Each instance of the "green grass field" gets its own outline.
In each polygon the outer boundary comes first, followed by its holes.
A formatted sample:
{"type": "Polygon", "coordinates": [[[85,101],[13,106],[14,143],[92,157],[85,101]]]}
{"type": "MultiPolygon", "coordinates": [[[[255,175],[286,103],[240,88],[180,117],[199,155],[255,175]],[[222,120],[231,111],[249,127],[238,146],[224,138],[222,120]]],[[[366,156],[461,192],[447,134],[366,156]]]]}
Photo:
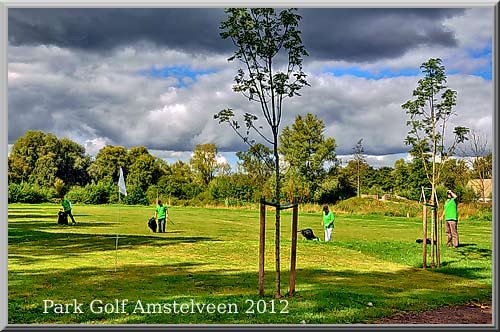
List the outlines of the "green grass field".
{"type": "MultiPolygon", "coordinates": [[[[462,246],[457,249],[442,248],[442,268],[421,270],[422,246],[414,241],[421,236],[421,221],[416,218],[373,216],[337,215],[332,243],[303,240],[300,234],[297,249],[296,295],[292,298],[274,299],[274,211],[267,212],[265,298],[258,297],[258,260],[259,214],[257,210],[216,209],[173,207],[169,210],[175,225],[169,223],[166,234],[151,233],[145,222],[154,212],[154,207],[122,206],[73,206],[78,226],[57,226],[58,205],[9,204],[8,209],[8,324],[316,324],[369,323],[399,311],[419,311],[445,305],[492,300],[492,221],[464,220],[458,223],[462,246]],[[74,298],[80,304],[82,313],[73,313],[73,308],[68,306],[68,313],[61,313],[61,305],[55,305],[44,312],[44,299],[58,303],[72,303],[74,298]],[[208,312],[209,303],[220,307],[214,312],[208,312]],[[191,302],[198,303],[197,309],[185,309],[191,302]],[[119,233],[119,244],[117,252],[114,244],[119,233]]],[[[288,293],[291,237],[291,214],[287,210],[282,217],[282,294],[288,293]]],[[[310,227],[322,238],[319,208],[317,213],[299,213],[299,229],[310,227]]]]}

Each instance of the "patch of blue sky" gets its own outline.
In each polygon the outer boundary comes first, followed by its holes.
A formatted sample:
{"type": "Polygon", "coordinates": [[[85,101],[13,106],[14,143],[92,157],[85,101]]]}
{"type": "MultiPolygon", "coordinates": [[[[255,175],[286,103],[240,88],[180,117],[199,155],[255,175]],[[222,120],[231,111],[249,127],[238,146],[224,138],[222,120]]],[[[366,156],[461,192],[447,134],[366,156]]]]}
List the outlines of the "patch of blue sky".
{"type": "Polygon", "coordinates": [[[177,87],[185,87],[196,81],[199,76],[212,74],[216,72],[215,70],[211,69],[192,69],[187,66],[167,66],[159,68],[152,66],[151,68],[144,70],[140,71],[140,74],[148,77],[164,79],[172,78],[176,78],[178,82],[177,87]]]}
{"type": "Polygon", "coordinates": [[[480,49],[469,49],[467,52],[469,56],[475,59],[480,58],[491,58],[492,56],[492,45],[490,41],[484,48],[480,49]]]}
{"type": "MultiPolygon", "coordinates": [[[[362,69],[358,67],[344,67],[340,68],[328,68],[323,70],[324,73],[339,77],[344,76],[351,76],[375,80],[387,78],[391,78],[405,76],[420,76],[421,74],[420,69],[412,69],[408,68],[397,70],[387,68],[383,68],[375,71],[362,69]]],[[[481,56],[476,58],[484,58],[488,59],[487,64],[478,68],[469,74],[479,76],[490,81],[492,78],[492,66],[491,47],[488,54],[486,48],[481,56]]],[[[447,75],[459,74],[463,72],[458,69],[453,70],[447,70],[447,75]]]]}

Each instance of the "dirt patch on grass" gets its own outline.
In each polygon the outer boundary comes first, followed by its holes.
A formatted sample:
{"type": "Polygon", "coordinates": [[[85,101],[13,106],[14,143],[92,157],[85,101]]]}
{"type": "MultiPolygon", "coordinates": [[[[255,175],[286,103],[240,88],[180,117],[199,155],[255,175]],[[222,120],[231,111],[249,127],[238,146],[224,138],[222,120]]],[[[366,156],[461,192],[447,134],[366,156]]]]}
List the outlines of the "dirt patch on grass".
{"type": "Polygon", "coordinates": [[[381,319],[375,322],[375,324],[492,324],[492,314],[491,303],[485,303],[481,304],[477,303],[471,303],[467,305],[457,306],[448,306],[422,312],[414,313],[404,312],[396,314],[392,316],[381,319]]]}

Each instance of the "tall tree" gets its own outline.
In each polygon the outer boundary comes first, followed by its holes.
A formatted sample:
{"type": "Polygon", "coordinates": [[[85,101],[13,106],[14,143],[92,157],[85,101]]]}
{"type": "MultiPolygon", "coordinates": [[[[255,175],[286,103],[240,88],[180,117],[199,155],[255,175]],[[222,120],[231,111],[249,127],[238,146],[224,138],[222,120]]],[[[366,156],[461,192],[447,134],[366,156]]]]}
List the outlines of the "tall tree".
{"type": "Polygon", "coordinates": [[[273,170],[273,162],[272,151],[266,146],[257,142],[246,151],[240,151],[235,154],[240,159],[239,165],[243,170],[252,180],[254,184],[262,190],[267,180],[270,176],[273,170]]]}
{"type": "MultiPolygon", "coordinates": [[[[411,152],[415,155],[419,156],[423,164],[427,178],[431,186],[430,203],[435,205],[436,187],[441,173],[443,162],[455,153],[456,146],[465,140],[469,129],[461,126],[456,126],[453,132],[454,138],[451,144],[446,144],[447,125],[451,116],[456,115],[455,107],[457,92],[446,87],[447,79],[444,66],[441,65],[441,58],[432,58],[422,64],[420,68],[424,76],[418,82],[417,88],[413,92],[414,99],[408,101],[401,106],[409,117],[407,124],[410,128],[405,143],[413,148],[411,152]]],[[[431,242],[434,243],[438,231],[437,224],[437,209],[433,207],[431,223],[432,235],[431,242]]],[[[440,261],[439,252],[439,240],[436,246],[432,245],[432,267],[434,263],[434,258],[436,255],[438,266],[440,261]]]]}
{"type": "Polygon", "coordinates": [[[161,176],[158,182],[160,193],[180,199],[190,199],[197,195],[201,190],[200,185],[194,180],[195,176],[189,165],[179,160],[168,167],[163,166],[162,170],[165,174],[161,176]]]}
{"type": "MultiPolygon", "coordinates": [[[[441,170],[440,184],[444,185],[447,188],[456,188],[461,186],[464,190],[470,178],[470,171],[465,160],[450,158],[441,165],[442,171],[441,170]]],[[[457,192],[456,190],[453,191],[457,192]]]]}
{"type": "Polygon", "coordinates": [[[9,182],[18,182],[27,181],[41,185],[51,187],[56,177],[62,179],[66,184],[70,185],[77,184],[82,185],[88,183],[88,176],[87,169],[90,164],[90,158],[85,152],[85,148],[67,138],[58,139],[55,135],[38,131],[26,131],[24,135],[18,138],[14,144],[8,159],[9,171],[9,182]]]}
{"type": "MultiPolygon", "coordinates": [[[[35,131],[27,130],[23,136],[19,137],[13,145],[9,157],[9,180],[14,182],[23,181],[33,181],[37,178],[31,174],[37,167],[37,173],[47,176],[47,172],[43,170],[45,164],[49,165],[52,170],[58,166],[57,157],[59,154],[59,142],[56,136],[52,134],[47,134],[41,131],[35,131]],[[41,161],[37,161],[42,157],[46,157],[41,161]]],[[[39,182],[45,182],[43,179],[39,182]]]]}
{"type": "Polygon", "coordinates": [[[362,144],[363,138],[361,138],[353,148],[354,153],[353,158],[356,164],[357,182],[357,197],[361,197],[361,180],[362,164],[365,163],[366,159],[364,155],[364,149],[362,144]]]}
{"type": "Polygon", "coordinates": [[[302,58],[308,55],[303,45],[298,27],[301,16],[296,13],[296,9],[283,9],[277,12],[274,8],[230,8],[225,10],[228,16],[220,25],[222,39],[230,39],[237,50],[228,60],[238,59],[242,65],[235,78],[234,91],[242,94],[251,101],[257,102],[266,121],[271,131],[271,137],[267,137],[261,128],[254,124],[258,117],[254,114],[246,112],[245,117],[246,133],[239,133],[240,125],[233,118],[234,114],[232,109],[225,109],[216,114],[215,118],[230,125],[246,143],[253,144],[254,140],[249,140],[249,132],[252,128],[263,139],[273,146],[275,182],[274,199],[276,206],[275,221],[276,297],[281,297],[280,284],[280,218],[281,184],[280,163],[278,149],[279,128],[281,121],[285,99],[299,95],[299,91],[303,86],[307,85],[306,76],[302,69],[302,58]]]}
{"type": "Polygon", "coordinates": [[[117,182],[119,177],[119,170],[121,166],[123,168],[124,176],[127,177],[129,165],[127,150],[121,146],[117,146],[107,145],[98,152],[94,161],[89,167],[88,171],[90,175],[95,182],[117,182]]]}
{"type": "Polygon", "coordinates": [[[324,134],[325,127],[323,121],[312,114],[308,113],[305,117],[298,115],[291,127],[285,127],[280,136],[280,144],[279,151],[283,156],[284,160],[288,164],[294,180],[302,179],[306,182],[302,185],[310,189],[309,196],[313,196],[318,189],[325,178],[327,173],[327,163],[334,165],[337,160],[335,152],[336,144],[333,138],[326,138],[324,134]]]}
{"type": "Polygon", "coordinates": [[[366,174],[371,168],[369,164],[364,160],[360,161],[357,161],[353,159],[352,159],[347,162],[347,164],[343,170],[344,174],[348,176],[348,178],[352,185],[352,187],[356,189],[356,197],[361,197],[357,194],[361,191],[361,186],[358,190],[358,174],[366,174]]]}
{"type": "Polygon", "coordinates": [[[81,145],[67,138],[62,138],[60,141],[60,155],[57,176],[67,184],[70,185],[76,184],[81,185],[86,185],[89,181],[89,176],[87,170],[91,163],[90,156],[86,154],[85,148],[81,145]]]}
{"type": "Polygon", "coordinates": [[[456,104],[457,92],[446,87],[447,79],[444,66],[441,65],[441,58],[432,58],[422,64],[420,68],[424,76],[418,82],[417,88],[413,92],[414,99],[408,101],[401,106],[409,117],[407,124],[410,128],[404,142],[412,148],[411,152],[422,160],[426,175],[432,188],[432,203],[441,171],[442,162],[454,154],[457,145],[467,139],[468,128],[457,126],[453,130],[454,138],[451,144],[446,144],[446,131],[449,119],[457,113],[454,109],[456,104]]]}
{"type": "Polygon", "coordinates": [[[208,185],[213,178],[214,178],[215,174],[218,169],[217,156],[217,149],[215,144],[210,143],[206,144],[200,144],[196,145],[193,155],[190,161],[191,166],[193,170],[198,176],[201,181],[204,185],[208,185]]]}
{"type": "Polygon", "coordinates": [[[131,188],[139,187],[144,192],[146,192],[150,185],[157,182],[160,174],[160,170],[156,158],[148,153],[145,153],[140,155],[135,159],[134,163],[129,166],[127,178],[127,185],[131,188]]]}
{"type": "Polygon", "coordinates": [[[56,178],[57,170],[57,156],[53,151],[41,156],[36,160],[35,166],[29,177],[29,182],[36,184],[43,187],[52,187],[53,184],[56,178]]]}

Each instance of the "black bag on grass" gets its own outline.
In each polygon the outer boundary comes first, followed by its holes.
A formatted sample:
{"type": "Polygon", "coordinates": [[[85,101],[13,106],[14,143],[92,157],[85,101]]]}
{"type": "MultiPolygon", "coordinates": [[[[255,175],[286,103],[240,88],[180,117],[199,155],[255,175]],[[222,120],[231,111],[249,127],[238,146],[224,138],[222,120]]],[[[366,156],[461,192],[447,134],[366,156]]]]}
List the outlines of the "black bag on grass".
{"type": "Polygon", "coordinates": [[[154,232],[156,232],[157,226],[156,219],[153,217],[152,217],[148,220],[148,224],[147,222],[149,228],[154,232]]]}
{"type": "Polygon", "coordinates": [[[319,240],[314,234],[312,230],[313,229],[307,228],[300,231],[303,236],[308,240],[319,240]]]}
{"type": "Polygon", "coordinates": [[[59,211],[58,214],[58,224],[64,225],[68,225],[68,218],[67,214],[63,211],[59,211]]]}

